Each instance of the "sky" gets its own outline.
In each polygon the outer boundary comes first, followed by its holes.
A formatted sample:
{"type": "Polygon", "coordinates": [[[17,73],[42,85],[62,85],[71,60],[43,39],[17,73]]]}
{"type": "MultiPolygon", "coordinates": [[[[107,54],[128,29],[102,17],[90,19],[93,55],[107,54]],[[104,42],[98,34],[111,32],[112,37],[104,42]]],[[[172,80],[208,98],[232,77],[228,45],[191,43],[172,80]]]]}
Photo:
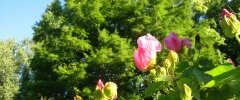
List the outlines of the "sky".
{"type": "Polygon", "coordinates": [[[24,38],[28,38],[31,39],[33,34],[33,32],[32,28],[35,23],[40,20],[42,15],[47,7],[53,0],[0,0],[0,40],[5,39],[14,38],[18,41],[20,41],[24,39],[24,38]]]}

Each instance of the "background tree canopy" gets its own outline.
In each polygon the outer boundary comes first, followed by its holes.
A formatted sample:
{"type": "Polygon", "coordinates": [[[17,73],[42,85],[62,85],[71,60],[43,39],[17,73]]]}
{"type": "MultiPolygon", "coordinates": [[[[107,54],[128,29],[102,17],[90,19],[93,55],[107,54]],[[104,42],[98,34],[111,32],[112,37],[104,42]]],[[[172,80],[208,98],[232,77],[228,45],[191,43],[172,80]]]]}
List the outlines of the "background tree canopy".
{"type": "Polygon", "coordinates": [[[7,100],[15,98],[21,92],[22,93],[26,92],[21,90],[27,90],[26,85],[24,79],[30,77],[29,72],[30,71],[28,65],[29,67],[30,62],[29,61],[33,54],[31,48],[31,41],[27,39],[26,39],[19,43],[16,43],[15,39],[8,39],[4,40],[0,40],[0,80],[1,78],[0,85],[0,99],[3,100],[7,100]]]}
{"type": "MultiPolygon", "coordinates": [[[[209,70],[218,65],[223,63],[223,60],[230,57],[236,62],[236,55],[239,55],[239,44],[233,39],[227,39],[224,35],[218,24],[221,10],[225,8],[231,9],[237,13],[239,10],[238,5],[240,1],[236,0],[65,0],[63,3],[58,0],[54,0],[47,8],[40,21],[35,24],[33,28],[34,32],[33,37],[34,49],[34,55],[28,68],[28,62],[26,66],[21,68],[21,82],[19,95],[15,98],[20,99],[27,99],[34,100],[42,97],[60,100],[73,99],[74,96],[78,95],[85,99],[93,99],[94,91],[98,79],[105,81],[112,81],[118,84],[118,99],[123,100],[139,99],[144,98],[142,94],[149,85],[144,79],[146,75],[136,69],[133,60],[133,54],[136,44],[136,39],[140,36],[150,33],[161,40],[171,32],[176,32],[181,37],[186,37],[190,38],[193,46],[194,55],[191,60],[195,63],[188,63],[187,65],[191,65],[196,67],[203,71],[209,70]]],[[[182,60],[182,65],[186,64],[189,60],[185,54],[186,59],[182,60]]],[[[158,58],[159,64],[163,58],[158,58]]],[[[26,57],[30,58],[31,53],[26,57]]],[[[214,92],[209,90],[209,94],[214,92]]],[[[162,56],[167,54],[158,54],[162,56]]],[[[0,92],[1,90],[1,81],[0,83],[0,92]]]]}
{"type": "Polygon", "coordinates": [[[18,67],[17,66],[17,62],[15,62],[15,59],[17,59],[15,55],[17,50],[16,51],[16,46],[17,46],[14,40],[7,40],[5,41],[0,41],[0,58],[1,56],[0,63],[0,80],[1,78],[0,85],[0,99],[6,100],[6,99],[14,97],[14,96],[17,92],[19,87],[18,84],[17,72],[18,67]]]}

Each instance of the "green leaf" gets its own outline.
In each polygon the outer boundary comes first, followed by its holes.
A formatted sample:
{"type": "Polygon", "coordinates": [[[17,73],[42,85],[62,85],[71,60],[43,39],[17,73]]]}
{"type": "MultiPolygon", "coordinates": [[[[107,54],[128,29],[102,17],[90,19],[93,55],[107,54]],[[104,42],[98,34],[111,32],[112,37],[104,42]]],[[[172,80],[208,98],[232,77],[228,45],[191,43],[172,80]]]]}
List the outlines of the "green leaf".
{"type": "Polygon", "coordinates": [[[209,81],[205,86],[202,87],[214,87],[215,83],[216,84],[214,80],[209,81]]]}
{"type": "Polygon", "coordinates": [[[193,69],[193,74],[197,79],[199,82],[206,82],[210,80],[212,78],[206,74],[198,69],[193,69]]]}
{"type": "Polygon", "coordinates": [[[206,73],[214,77],[226,72],[230,71],[231,70],[235,68],[231,65],[233,64],[227,63],[224,64],[219,66],[209,71],[205,72],[206,73]]]}
{"type": "Polygon", "coordinates": [[[162,81],[158,82],[152,84],[148,87],[144,93],[144,98],[149,97],[156,92],[163,88],[164,84],[164,82],[162,81]]]}
{"type": "Polygon", "coordinates": [[[199,81],[203,81],[204,79],[204,75],[201,71],[197,69],[193,69],[193,73],[198,80],[199,81]]]}
{"type": "Polygon", "coordinates": [[[202,87],[213,87],[222,86],[226,84],[230,83],[234,80],[238,78],[239,78],[240,72],[240,67],[234,69],[234,67],[230,64],[225,64],[221,65],[211,70],[206,72],[208,74],[212,76],[212,80],[211,80],[205,85],[202,87]]]}

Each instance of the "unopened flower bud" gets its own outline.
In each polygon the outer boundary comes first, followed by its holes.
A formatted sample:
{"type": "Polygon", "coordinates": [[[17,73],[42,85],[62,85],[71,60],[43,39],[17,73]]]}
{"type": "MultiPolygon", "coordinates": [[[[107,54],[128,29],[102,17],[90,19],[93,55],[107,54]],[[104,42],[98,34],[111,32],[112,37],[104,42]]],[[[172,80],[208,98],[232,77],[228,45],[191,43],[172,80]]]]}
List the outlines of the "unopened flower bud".
{"type": "Polygon", "coordinates": [[[156,70],[155,69],[151,69],[150,72],[149,76],[148,74],[148,79],[150,80],[154,80],[156,77],[156,70]]]}
{"type": "Polygon", "coordinates": [[[170,50],[168,54],[167,59],[168,59],[174,63],[177,63],[179,59],[178,55],[175,51],[171,50],[170,50]]]}
{"type": "Polygon", "coordinates": [[[160,70],[161,74],[166,75],[167,73],[166,69],[164,67],[160,67],[160,70]]]}
{"type": "Polygon", "coordinates": [[[74,97],[74,100],[83,100],[81,96],[77,95],[74,97]]]}
{"type": "Polygon", "coordinates": [[[107,82],[104,87],[104,92],[106,96],[112,100],[112,99],[117,97],[117,85],[113,82],[107,82]]]}
{"type": "Polygon", "coordinates": [[[156,75],[156,71],[157,70],[153,69],[151,70],[150,71],[150,75],[155,76],[156,75]]]}
{"type": "Polygon", "coordinates": [[[240,30],[239,31],[240,26],[240,22],[238,20],[235,15],[229,12],[225,9],[223,9],[223,10],[220,22],[220,26],[222,27],[223,31],[226,35],[227,36],[231,38],[235,37],[238,33],[240,30]]]}
{"type": "Polygon", "coordinates": [[[171,66],[171,61],[169,59],[165,59],[163,62],[163,67],[167,69],[169,69],[171,66]]]}
{"type": "Polygon", "coordinates": [[[181,95],[181,99],[184,100],[192,100],[192,94],[191,96],[192,91],[190,87],[187,85],[185,84],[183,85],[184,93],[185,94],[181,95]]]}
{"type": "Polygon", "coordinates": [[[103,91],[99,90],[95,90],[94,95],[94,100],[108,100],[108,96],[107,98],[103,91]]]}
{"type": "Polygon", "coordinates": [[[108,100],[108,99],[105,95],[103,91],[104,86],[102,81],[100,80],[102,79],[99,79],[95,90],[94,95],[95,100],[108,100]]]}
{"type": "Polygon", "coordinates": [[[102,90],[104,86],[103,81],[102,83],[101,79],[99,79],[97,85],[96,89],[102,90]]]}

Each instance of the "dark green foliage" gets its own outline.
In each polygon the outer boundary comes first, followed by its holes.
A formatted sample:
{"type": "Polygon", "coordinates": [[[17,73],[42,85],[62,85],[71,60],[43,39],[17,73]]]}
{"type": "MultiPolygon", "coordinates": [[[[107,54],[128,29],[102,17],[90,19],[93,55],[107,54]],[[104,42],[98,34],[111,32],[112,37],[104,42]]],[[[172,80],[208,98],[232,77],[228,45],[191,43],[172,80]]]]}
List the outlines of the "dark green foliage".
{"type": "Polygon", "coordinates": [[[105,20],[99,10],[102,4],[100,1],[83,1],[79,2],[75,1],[67,1],[64,9],[61,9],[59,1],[56,1],[51,4],[43,15],[43,19],[34,27],[35,33],[33,40],[38,45],[35,49],[35,55],[32,60],[31,67],[34,73],[32,87],[33,90],[31,98],[40,98],[40,96],[45,96],[48,98],[54,98],[61,99],[72,98],[76,95],[79,95],[86,99],[92,99],[93,93],[97,80],[101,78],[104,81],[112,81],[118,83],[119,92],[119,96],[135,91],[131,88],[126,86],[132,83],[125,84],[128,80],[132,78],[134,74],[133,56],[132,55],[133,49],[130,45],[130,40],[122,38],[118,35],[118,30],[115,30],[113,34],[99,26],[101,25],[105,25],[105,20]],[[91,3],[95,4],[96,6],[88,5],[91,3]],[[125,89],[129,89],[129,91],[124,92],[125,89]]]}

